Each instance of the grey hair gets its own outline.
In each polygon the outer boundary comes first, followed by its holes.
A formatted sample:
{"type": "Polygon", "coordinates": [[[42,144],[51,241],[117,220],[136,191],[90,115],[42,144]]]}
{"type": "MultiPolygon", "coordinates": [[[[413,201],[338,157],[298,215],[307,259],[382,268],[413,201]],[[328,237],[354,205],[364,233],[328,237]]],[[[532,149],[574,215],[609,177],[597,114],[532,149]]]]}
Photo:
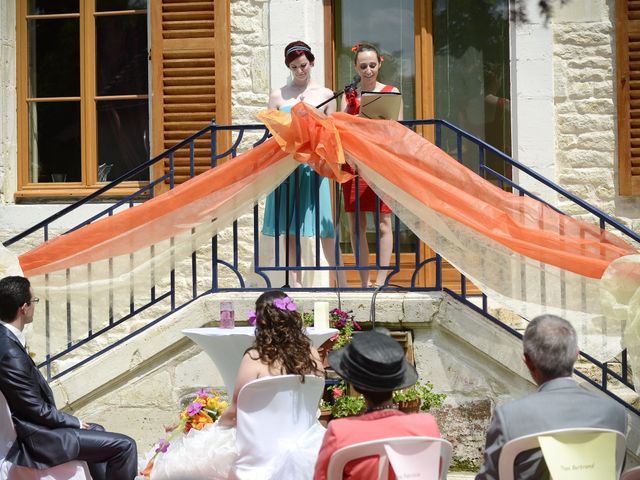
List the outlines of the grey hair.
{"type": "Polygon", "coordinates": [[[578,351],[576,333],[572,325],[567,321],[554,315],[546,314],[533,319],[526,328],[523,339],[524,353],[547,380],[562,377],[571,376],[578,351]]]}

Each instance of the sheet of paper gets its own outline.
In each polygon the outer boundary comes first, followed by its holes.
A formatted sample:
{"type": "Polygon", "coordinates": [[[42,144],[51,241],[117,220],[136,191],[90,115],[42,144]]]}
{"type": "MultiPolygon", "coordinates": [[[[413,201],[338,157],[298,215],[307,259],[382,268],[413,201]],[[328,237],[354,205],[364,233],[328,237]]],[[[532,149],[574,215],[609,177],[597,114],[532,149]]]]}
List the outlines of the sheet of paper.
{"type": "Polygon", "coordinates": [[[439,476],[440,450],[441,448],[439,443],[435,442],[427,445],[423,443],[385,445],[385,450],[395,473],[397,480],[437,480],[439,476]]]}
{"type": "Polygon", "coordinates": [[[554,480],[615,480],[616,475],[615,466],[615,453],[616,439],[614,433],[604,432],[599,434],[589,435],[564,435],[560,437],[540,436],[539,440],[542,452],[551,475],[554,480]]]}

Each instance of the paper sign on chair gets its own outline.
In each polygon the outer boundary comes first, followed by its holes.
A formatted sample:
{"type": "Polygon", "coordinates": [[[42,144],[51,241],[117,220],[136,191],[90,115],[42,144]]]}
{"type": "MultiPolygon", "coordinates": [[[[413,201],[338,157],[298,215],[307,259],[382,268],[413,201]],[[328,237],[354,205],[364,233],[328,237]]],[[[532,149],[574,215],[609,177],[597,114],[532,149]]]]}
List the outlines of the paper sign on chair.
{"type": "Polygon", "coordinates": [[[616,480],[615,454],[616,442],[615,434],[610,432],[604,432],[587,436],[588,437],[568,434],[561,437],[543,436],[539,437],[540,446],[549,471],[554,480],[616,480]]]}
{"type": "Polygon", "coordinates": [[[384,448],[390,463],[395,473],[397,480],[435,480],[439,478],[440,456],[441,447],[440,443],[430,443],[426,445],[423,443],[409,443],[405,444],[386,444],[384,448]]]}

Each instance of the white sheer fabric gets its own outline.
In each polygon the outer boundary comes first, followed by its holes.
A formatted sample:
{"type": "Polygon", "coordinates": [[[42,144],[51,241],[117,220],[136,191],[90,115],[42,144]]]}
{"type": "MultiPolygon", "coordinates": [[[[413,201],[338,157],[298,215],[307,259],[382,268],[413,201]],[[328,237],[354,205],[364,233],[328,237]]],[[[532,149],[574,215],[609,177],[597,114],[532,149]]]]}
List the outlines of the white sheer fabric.
{"type": "Polygon", "coordinates": [[[13,464],[6,459],[6,455],[16,439],[16,433],[13,425],[9,408],[4,395],[0,391],[0,480],[92,480],[85,462],[75,461],[70,462],[46,469],[41,470],[18,466],[13,464]]]}
{"type": "Polygon", "coordinates": [[[320,377],[306,376],[304,384],[297,375],[286,375],[274,377],[267,377],[256,380],[244,386],[238,395],[237,428],[237,445],[239,455],[230,477],[237,480],[299,480],[312,479],[316,460],[325,430],[318,422],[318,406],[324,386],[324,380],[320,377]]]}
{"type": "Polygon", "coordinates": [[[224,427],[217,424],[206,426],[202,431],[192,429],[186,435],[172,441],[168,451],[157,456],[151,475],[151,480],[222,480],[228,478],[230,469],[237,456],[236,445],[236,429],[224,427]]]}

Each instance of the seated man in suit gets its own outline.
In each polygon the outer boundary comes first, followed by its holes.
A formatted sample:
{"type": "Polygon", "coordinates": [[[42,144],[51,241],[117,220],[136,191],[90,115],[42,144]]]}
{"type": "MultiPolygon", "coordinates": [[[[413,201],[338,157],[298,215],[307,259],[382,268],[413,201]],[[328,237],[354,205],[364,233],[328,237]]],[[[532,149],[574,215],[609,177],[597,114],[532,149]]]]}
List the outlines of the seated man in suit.
{"type": "Polygon", "coordinates": [[[10,275],[0,280],[0,390],[6,398],[11,413],[17,436],[16,441],[7,454],[7,460],[16,465],[39,469],[43,469],[74,460],[87,461],[93,480],[132,480],[137,472],[137,453],[135,441],[122,434],[105,432],[101,426],[87,423],[56,408],[52,391],[25,349],[24,326],[32,322],[37,300],[27,278],[10,275]]]}
{"type": "MultiPolygon", "coordinates": [[[[333,420],[329,424],[324,437],[315,469],[314,480],[326,480],[329,462],[334,452],[344,447],[362,442],[400,436],[417,436],[440,437],[439,430],[434,418],[426,413],[406,414],[399,411],[392,402],[393,391],[411,386],[416,383],[418,377],[415,367],[407,362],[404,352],[398,342],[386,334],[374,331],[367,331],[354,336],[351,342],[344,348],[329,353],[329,363],[334,370],[364,396],[368,408],[363,415],[333,420]]],[[[350,462],[344,467],[343,479],[364,480],[377,478],[378,459],[370,457],[350,462]]]]}
{"type": "MultiPolygon", "coordinates": [[[[567,428],[603,428],[616,430],[626,434],[627,419],[624,407],[601,394],[589,392],[578,385],[572,378],[573,367],[579,352],[574,328],[568,321],[552,315],[544,315],[535,318],[528,324],[523,337],[524,360],[533,379],[539,387],[537,391],[519,400],[496,407],[487,433],[484,462],[475,480],[487,480],[498,479],[498,463],[502,447],[510,440],[544,431],[567,428]]],[[[550,477],[540,449],[524,452],[517,457],[514,467],[515,476],[518,480],[549,479],[550,477]]]]}

